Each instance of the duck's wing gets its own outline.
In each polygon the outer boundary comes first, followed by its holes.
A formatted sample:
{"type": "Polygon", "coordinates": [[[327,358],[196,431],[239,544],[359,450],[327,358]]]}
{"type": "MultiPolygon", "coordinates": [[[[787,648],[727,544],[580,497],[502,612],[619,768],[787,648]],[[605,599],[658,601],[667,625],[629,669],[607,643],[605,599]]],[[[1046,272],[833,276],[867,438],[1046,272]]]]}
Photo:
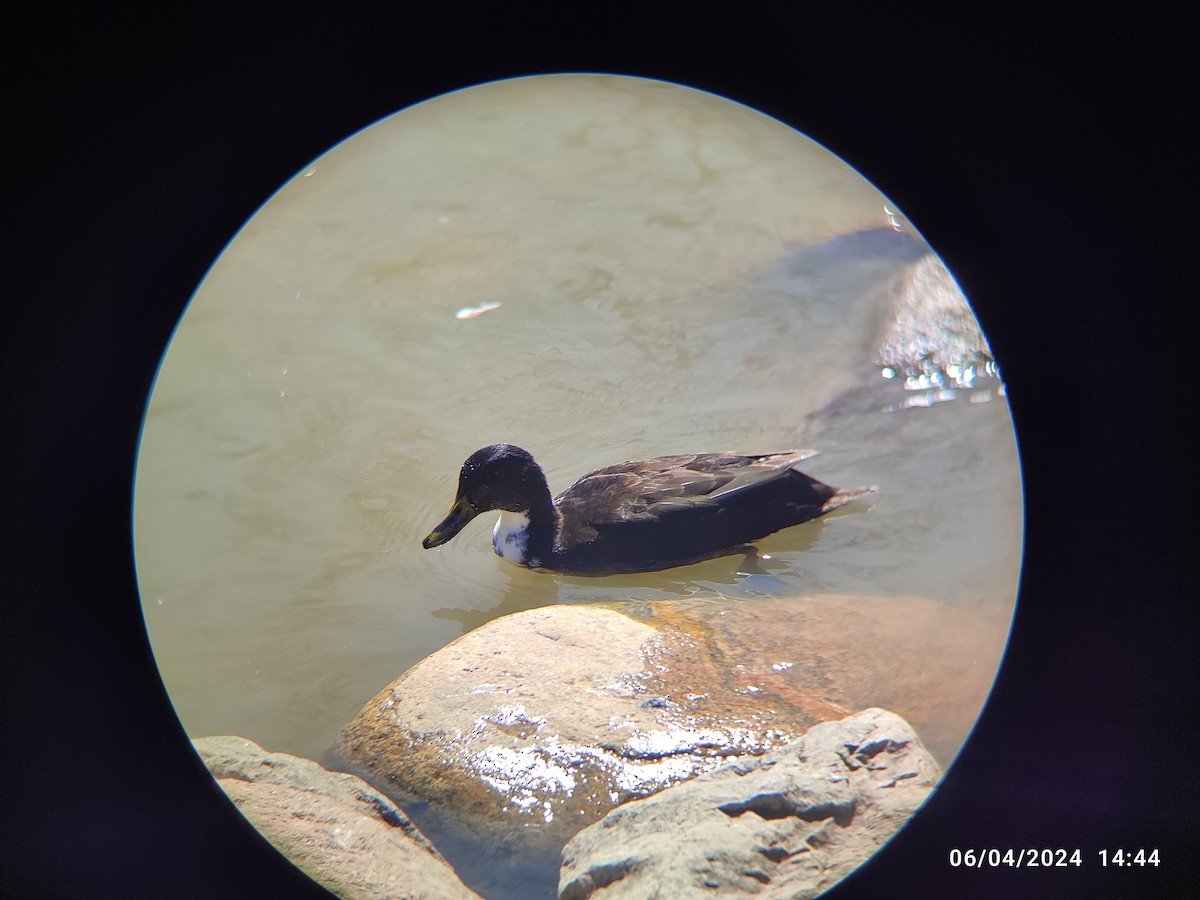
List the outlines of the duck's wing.
{"type": "Polygon", "coordinates": [[[745,455],[720,453],[670,456],[624,463],[599,469],[589,473],[555,498],[555,505],[561,515],[560,540],[566,546],[594,539],[596,526],[650,521],[718,502],[733,493],[783,477],[793,465],[816,454],[814,450],[793,450],[776,453],[745,455]]]}

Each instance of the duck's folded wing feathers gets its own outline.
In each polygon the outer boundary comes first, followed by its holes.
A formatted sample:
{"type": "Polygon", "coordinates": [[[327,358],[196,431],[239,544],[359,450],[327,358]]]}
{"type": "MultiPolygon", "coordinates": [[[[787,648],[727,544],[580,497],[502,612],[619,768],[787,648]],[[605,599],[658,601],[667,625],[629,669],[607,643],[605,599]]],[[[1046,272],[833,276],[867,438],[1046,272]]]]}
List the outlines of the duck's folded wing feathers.
{"type": "Polygon", "coordinates": [[[758,455],[704,454],[672,456],[619,464],[592,471],[554,499],[561,515],[564,532],[572,532],[589,526],[658,518],[674,511],[717,502],[733,492],[781,477],[796,463],[813,455],[816,451],[803,450],[758,455]]]}

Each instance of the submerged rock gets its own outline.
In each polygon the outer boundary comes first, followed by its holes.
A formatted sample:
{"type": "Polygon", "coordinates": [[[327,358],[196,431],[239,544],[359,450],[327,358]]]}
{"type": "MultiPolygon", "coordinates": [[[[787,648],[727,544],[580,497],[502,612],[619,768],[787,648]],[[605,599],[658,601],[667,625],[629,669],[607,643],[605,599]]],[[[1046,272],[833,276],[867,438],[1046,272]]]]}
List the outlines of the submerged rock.
{"type": "Polygon", "coordinates": [[[560,900],[583,900],[598,894],[606,898],[686,897],[752,893],[764,898],[813,898],[837,883],[880,848],[922,804],[940,776],[940,770],[906,721],[884,710],[870,709],[845,719],[814,726],[801,740],[752,760],[740,761],[649,797],[624,804],[575,836],[563,850],[559,889],[560,900]]]}
{"type": "Polygon", "coordinates": [[[718,724],[778,731],[790,739],[817,722],[835,720],[871,706],[891,709],[911,722],[940,764],[949,765],[973,727],[996,675],[1009,629],[1011,609],[1006,606],[987,615],[922,598],[821,595],[765,598],[732,603],[664,601],[610,604],[656,628],[653,639],[643,648],[648,672],[642,683],[661,703],[663,720],[702,728],[718,724]]]}
{"type": "Polygon", "coordinates": [[[221,787],[247,819],[290,860],[316,881],[342,898],[410,898],[414,900],[465,900],[479,896],[466,887],[426,837],[394,803],[354,776],[328,771],[314,761],[284,753],[271,753],[246,738],[231,736],[197,738],[193,744],[221,787]]]}

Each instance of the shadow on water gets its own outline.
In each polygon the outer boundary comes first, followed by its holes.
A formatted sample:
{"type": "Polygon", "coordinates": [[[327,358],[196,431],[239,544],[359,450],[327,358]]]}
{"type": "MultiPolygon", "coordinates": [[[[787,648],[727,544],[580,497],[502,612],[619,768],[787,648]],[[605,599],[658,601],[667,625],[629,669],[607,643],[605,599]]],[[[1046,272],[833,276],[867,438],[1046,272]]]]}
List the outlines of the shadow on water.
{"type": "Polygon", "coordinates": [[[895,276],[904,266],[917,260],[929,252],[928,246],[913,234],[888,228],[876,228],[838,236],[822,243],[797,249],[759,274],[758,283],[803,298],[827,302],[833,299],[866,297],[880,284],[895,276]]]}

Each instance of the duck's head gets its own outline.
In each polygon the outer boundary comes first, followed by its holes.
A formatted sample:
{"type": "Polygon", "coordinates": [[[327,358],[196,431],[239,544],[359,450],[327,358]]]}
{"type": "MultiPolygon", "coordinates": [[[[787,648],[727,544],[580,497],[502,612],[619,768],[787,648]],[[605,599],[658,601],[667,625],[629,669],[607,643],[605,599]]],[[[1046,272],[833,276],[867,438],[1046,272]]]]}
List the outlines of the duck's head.
{"type": "Polygon", "coordinates": [[[476,451],[464,463],[460,472],[457,494],[450,512],[421,543],[427,549],[445,544],[476,516],[490,510],[506,510],[516,512],[528,512],[543,494],[548,498],[549,493],[543,472],[526,450],[511,444],[493,444],[476,451]]]}

